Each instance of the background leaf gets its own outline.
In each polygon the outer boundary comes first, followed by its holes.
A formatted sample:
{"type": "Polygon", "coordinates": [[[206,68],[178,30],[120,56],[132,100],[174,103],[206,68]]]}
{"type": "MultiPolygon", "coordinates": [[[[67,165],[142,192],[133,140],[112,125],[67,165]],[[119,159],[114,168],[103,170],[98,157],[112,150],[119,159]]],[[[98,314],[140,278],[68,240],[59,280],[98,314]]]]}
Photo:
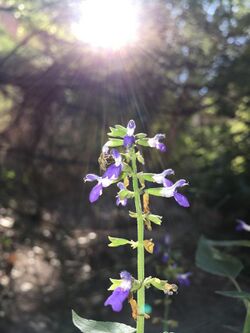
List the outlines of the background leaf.
{"type": "Polygon", "coordinates": [[[208,240],[203,237],[201,237],[199,241],[198,246],[196,253],[196,265],[205,271],[216,275],[228,277],[232,278],[236,278],[242,269],[243,267],[242,263],[236,258],[230,255],[221,252],[210,245],[208,240]]]}
{"type": "Polygon", "coordinates": [[[249,293],[242,291],[243,292],[235,291],[216,291],[216,293],[227,297],[237,298],[245,300],[250,300],[250,293],[249,293]]]}

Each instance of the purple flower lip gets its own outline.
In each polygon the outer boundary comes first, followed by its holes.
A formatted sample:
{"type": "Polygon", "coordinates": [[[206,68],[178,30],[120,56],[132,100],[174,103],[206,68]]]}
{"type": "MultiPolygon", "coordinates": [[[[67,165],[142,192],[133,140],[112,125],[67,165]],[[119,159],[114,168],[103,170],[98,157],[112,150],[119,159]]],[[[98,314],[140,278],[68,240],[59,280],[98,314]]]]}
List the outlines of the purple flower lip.
{"type": "Polygon", "coordinates": [[[238,224],[236,227],[236,231],[245,231],[250,232],[250,225],[247,224],[247,223],[240,219],[236,219],[236,221],[238,224]]]}

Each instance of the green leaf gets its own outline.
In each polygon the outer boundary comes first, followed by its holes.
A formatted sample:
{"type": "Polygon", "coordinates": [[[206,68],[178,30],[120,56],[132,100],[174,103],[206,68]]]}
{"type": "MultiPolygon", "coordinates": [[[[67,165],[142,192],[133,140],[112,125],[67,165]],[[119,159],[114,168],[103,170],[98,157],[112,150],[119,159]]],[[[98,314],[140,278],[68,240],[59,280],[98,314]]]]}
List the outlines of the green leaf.
{"type": "Polygon", "coordinates": [[[112,283],[110,287],[109,286],[108,290],[113,290],[120,286],[120,285],[122,281],[121,279],[114,279],[110,278],[111,283],[112,283]]]}
{"type": "Polygon", "coordinates": [[[157,215],[153,214],[148,214],[146,218],[150,220],[152,222],[158,225],[161,225],[162,221],[162,216],[157,215]]]}
{"type": "Polygon", "coordinates": [[[221,241],[207,240],[208,244],[212,246],[225,247],[239,246],[240,247],[250,247],[250,240],[237,240],[221,241]]]}
{"type": "Polygon", "coordinates": [[[81,332],[86,333],[132,333],[136,331],[136,329],[130,326],[126,325],[122,323],[112,322],[106,322],[91,320],[86,319],[82,318],[79,316],[72,310],[72,319],[74,324],[81,332]]]}
{"type": "Polygon", "coordinates": [[[114,129],[114,127],[110,127],[110,133],[109,131],[108,136],[117,137],[124,137],[126,135],[127,131],[125,127],[118,125],[116,125],[114,129]]]}
{"type": "Polygon", "coordinates": [[[145,163],[144,159],[140,152],[139,151],[136,153],[136,157],[139,162],[144,165],[145,163]]]}
{"type": "Polygon", "coordinates": [[[239,292],[241,291],[216,291],[216,293],[224,296],[229,297],[236,298],[244,300],[250,300],[250,293],[248,293],[243,291],[239,292]]]}
{"type": "Polygon", "coordinates": [[[154,174],[155,173],[142,173],[142,175],[140,176],[142,176],[144,180],[151,182],[155,182],[153,178],[154,174]]]}
{"type": "Polygon", "coordinates": [[[148,137],[147,136],[147,134],[143,133],[139,133],[135,135],[136,138],[141,139],[148,137]]]}
{"type": "Polygon", "coordinates": [[[131,244],[131,241],[127,240],[128,239],[118,238],[108,236],[109,239],[111,243],[107,245],[110,247],[116,247],[128,244],[131,244]]]}
{"type": "Polygon", "coordinates": [[[129,199],[134,197],[134,192],[124,189],[122,191],[121,189],[118,193],[120,199],[122,200],[126,198],[129,199]]]}
{"type": "Polygon", "coordinates": [[[207,272],[217,275],[232,278],[236,278],[242,269],[243,267],[242,263],[236,258],[228,254],[224,254],[210,245],[208,240],[203,237],[201,237],[199,241],[198,246],[196,253],[196,265],[200,268],[207,272]]]}
{"type": "Polygon", "coordinates": [[[109,139],[111,140],[107,141],[106,145],[109,147],[114,147],[123,146],[123,140],[121,139],[109,139]]]}
{"type": "Polygon", "coordinates": [[[137,218],[138,214],[135,212],[129,211],[129,216],[133,218],[137,218]]]}
{"type": "Polygon", "coordinates": [[[136,140],[136,144],[140,144],[138,145],[149,147],[148,140],[149,139],[144,138],[136,140]]]}
{"type": "Polygon", "coordinates": [[[161,196],[162,198],[163,194],[162,194],[164,189],[163,187],[160,187],[156,188],[150,188],[144,191],[151,195],[157,196],[161,196]]]}

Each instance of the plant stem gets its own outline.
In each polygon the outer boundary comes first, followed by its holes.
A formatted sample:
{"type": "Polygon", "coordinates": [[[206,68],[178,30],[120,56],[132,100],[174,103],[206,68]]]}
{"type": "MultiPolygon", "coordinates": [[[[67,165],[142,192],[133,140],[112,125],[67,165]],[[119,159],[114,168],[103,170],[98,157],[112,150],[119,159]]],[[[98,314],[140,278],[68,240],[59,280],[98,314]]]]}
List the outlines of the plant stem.
{"type": "Polygon", "coordinates": [[[246,316],[243,329],[243,333],[250,333],[250,303],[248,300],[247,304],[248,303],[246,316]]]}
{"type": "MultiPolygon", "coordinates": [[[[134,148],[131,153],[132,161],[132,168],[133,172],[132,176],[134,196],[135,207],[137,215],[137,235],[138,239],[137,256],[137,269],[138,275],[137,277],[140,282],[143,282],[144,278],[144,243],[143,245],[144,237],[144,225],[142,211],[141,201],[138,181],[137,174],[137,170],[136,157],[134,148]]],[[[137,319],[137,333],[144,333],[144,318],[145,296],[145,287],[142,285],[137,292],[137,300],[139,315],[137,319]]]]}

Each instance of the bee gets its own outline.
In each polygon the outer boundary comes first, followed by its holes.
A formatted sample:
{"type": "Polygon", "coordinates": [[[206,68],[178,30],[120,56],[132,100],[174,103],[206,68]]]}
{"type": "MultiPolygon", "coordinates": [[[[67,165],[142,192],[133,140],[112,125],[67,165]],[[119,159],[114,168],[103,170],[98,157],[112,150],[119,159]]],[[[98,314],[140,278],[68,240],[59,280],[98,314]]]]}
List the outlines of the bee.
{"type": "Polygon", "coordinates": [[[114,163],[114,159],[112,155],[108,153],[102,152],[99,157],[98,159],[99,167],[100,165],[100,170],[105,171],[106,171],[107,167],[113,163],[114,163]]]}

